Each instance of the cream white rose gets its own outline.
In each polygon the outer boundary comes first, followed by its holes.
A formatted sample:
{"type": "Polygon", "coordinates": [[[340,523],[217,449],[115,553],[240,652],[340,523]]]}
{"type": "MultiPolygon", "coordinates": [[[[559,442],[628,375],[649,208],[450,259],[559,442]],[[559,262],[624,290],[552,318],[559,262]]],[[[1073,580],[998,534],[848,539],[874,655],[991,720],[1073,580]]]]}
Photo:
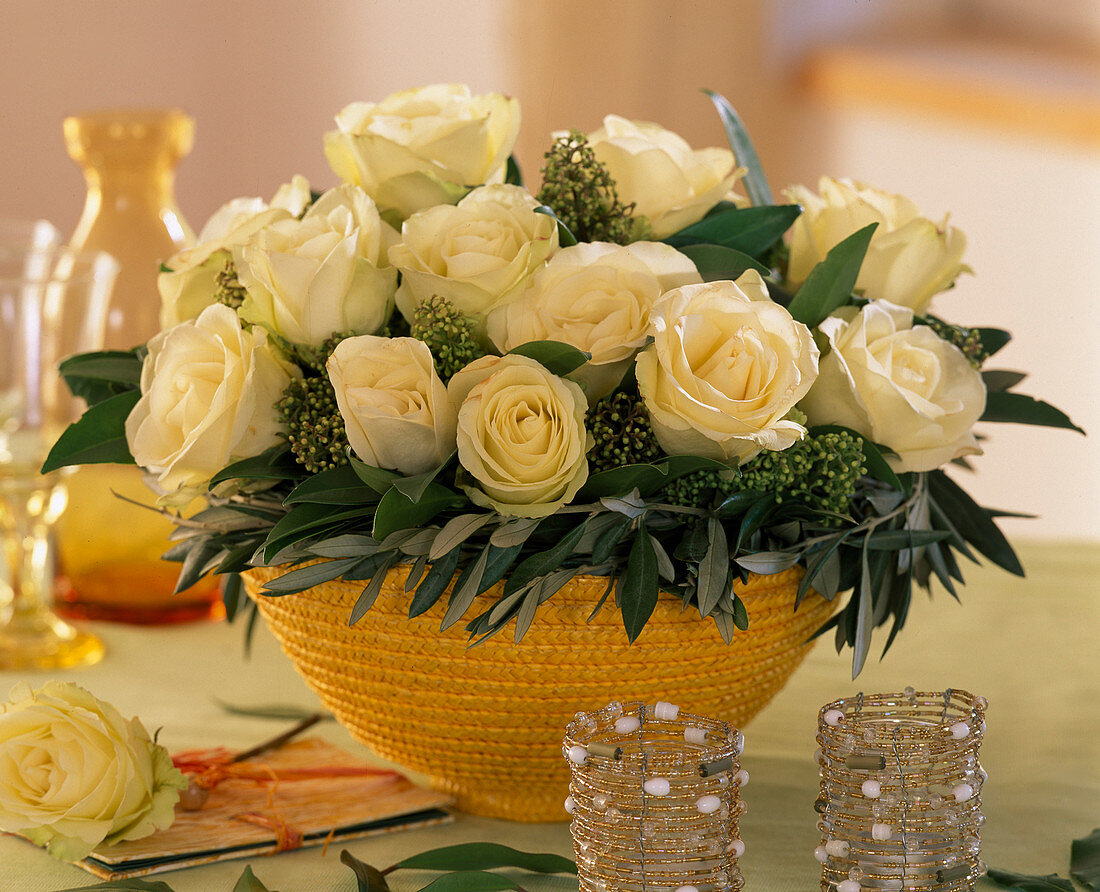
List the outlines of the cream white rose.
{"type": "Polygon", "coordinates": [[[939,338],[929,326],[913,326],[913,311],[877,300],[858,310],[847,306],[822,322],[818,329],[829,338],[831,349],[822,361],[818,380],[800,405],[812,424],[836,424],[846,426],[893,450],[897,456],[887,456],[895,471],[930,471],[955,458],[981,452],[971,428],[984,412],[986,390],[980,374],[957,347],[939,338]]]}
{"type": "Polygon", "coordinates": [[[410,322],[417,305],[432,295],[441,295],[466,315],[481,316],[515,296],[531,276],[558,247],[557,223],[549,216],[534,212],[539,203],[522,187],[507,185],[491,185],[475,189],[455,206],[437,206],[411,216],[402,227],[401,242],[390,249],[389,261],[402,272],[402,281],[396,296],[397,307],[410,322]]]}
{"type": "Polygon", "coordinates": [[[699,455],[737,465],[764,450],[783,451],[805,435],[805,428],[784,417],[808,391],[817,374],[819,352],[807,327],[793,319],[785,308],[771,301],[759,273],[749,270],[737,280],[685,286],[665,294],[650,313],[653,343],[639,354],[636,361],[637,380],[660,445],[667,453],[699,455]]]}
{"type": "Polygon", "coordinates": [[[546,517],[571,500],[588,478],[586,454],[589,444],[585,426],[586,400],[578,384],[555,376],[531,358],[516,355],[478,359],[452,377],[448,385],[449,396],[458,409],[457,440],[459,463],[481,485],[463,487],[474,502],[506,516],[546,517]]]}
{"type": "Polygon", "coordinates": [[[591,360],[569,376],[583,385],[590,404],[609,393],[622,377],[635,353],[644,345],[649,331],[649,310],[665,290],[702,281],[694,264],[684,255],[669,246],[652,242],[635,242],[625,247],[607,243],[583,243],[559,250],[532,278],[520,298],[491,312],[486,322],[487,334],[502,353],[533,340],[557,340],[591,353],[591,360]]]}
{"type": "Polygon", "coordinates": [[[248,293],[240,309],[241,317],[292,343],[319,346],[335,332],[374,333],[385,323],[392,310],[397,274],[388,264],[387,251],[397,238],[397,232],[382,220],[373,201],[357,186],[343,186],[324,193],[301,218],[279,221],[256,233],[246,244],[232,249],[239,279],[248,293]]]}
{"type": "Polygon", "coordinates": [[[60,859],[76,861],[100,845],[141,838],[171,825],[180,790],[187,788],[187,779],[176,769],[164,748],[154,743],[137,717],[126,721],[117,709],[74,684],[51,681],[34,692],[25,682],[14,687],[8,702],[0,705],[0,831],[22,834],[60,859]]]}
{"type": "Polygon", "coordinates": [[[372,336],[347,338],[338,345],[327,363],[327,369],[350,445],[361,460],[372,466],[396,470],[406,476],[422,473],[438,466],[455,449],[456,412],[448,398],[447,389],[435,371],[432,356],[426,344],[414,338],[387,338],[372,336]]]}
{"type": "Polygon", "coordinates": [[[156,335],[149,343],[142,369],[140,399],[126,420],[125,430],[129,449],[137,464],[151,472],[165,493],[202,488],[217,471],[234,461],[253,456],[280,442],[275,403],[298,370],[284,360],[268,343],[267,333],[259,327],[244,331],[234,310],[216,303],[204,309],[198,318],[156,335]]]}
{"type": "Polygon", "coordinates": [[[222,206],[205,224],[198,237],[196,245],[179,251],[165,262],[166,269],[158,275],[157,285],[161,298],[161,328],[167,328],[196,317],[205,307],[214,302],[217,289],[217,276],[232,259],[232,247],[245,243],[254,233],[276,221],[300,215],[311,199],[308,179],[296,175],[290,182],[280,186],[270,204],[259,198],[237,198],[222,206]]]}
{"type": "Polygon", "coordinates": [[[343,181],[363,187],[384,211],[391,211],[401,220],[422,209],[441,204],[453,204],[471,186],[502,182],[520,127],[519,101],[497,94],[473,96],[467,86],[439,84],[395,93],[378,103],[357,102],[347,106],[336,116],[337,130],[325,134],[325,154],[331,168],[343,181]]]}
{"type": "Polygon", "coordinates": [[[961,260],[967,243],[964,234],[944,221],[938,225],[921,216],[912,201],[850,180],[824,177],[819,182],[819,195],[800,185],[784,191],[789,200],[802,206],[803,211],[792,227],[788,279],[795,286],[800,285],[831,248],[852,234],[872,223],[878,223],[859,273],[855,288],[869,299],[884,300],[922,313],[936,294],[950,287],[961,272],[971,271],[961,260]]]}
{"type": "Polygon", "coordinates": [[[730,149],[716,147],[693,150],[682,137],[653,123],[634,121],[613,115],[604,118],[603,126],[587,136],[599,162],[605,165],[615,182],[619,199],[625,204],[634,203],[634,215],[647,217],[651,236],[656,239],[664,238],[699,220],[714,206],[728,197],[735,183],[746,171],[738,166],[730,149]]]}

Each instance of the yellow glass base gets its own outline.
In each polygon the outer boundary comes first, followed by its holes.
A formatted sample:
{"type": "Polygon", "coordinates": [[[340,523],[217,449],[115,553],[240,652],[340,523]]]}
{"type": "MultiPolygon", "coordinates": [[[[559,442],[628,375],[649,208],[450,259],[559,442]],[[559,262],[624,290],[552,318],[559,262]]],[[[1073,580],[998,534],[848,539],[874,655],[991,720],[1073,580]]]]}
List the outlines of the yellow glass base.
{"type": "Polygon", "coordinates": [[[78,629],[51,614],[47,613],[30,616],[15,616],[6,624],[0,627],[0,671],[36,669],[47,670],[91,665],[99,661],[104,654],[104,645],[96,636],[78,629]]]}

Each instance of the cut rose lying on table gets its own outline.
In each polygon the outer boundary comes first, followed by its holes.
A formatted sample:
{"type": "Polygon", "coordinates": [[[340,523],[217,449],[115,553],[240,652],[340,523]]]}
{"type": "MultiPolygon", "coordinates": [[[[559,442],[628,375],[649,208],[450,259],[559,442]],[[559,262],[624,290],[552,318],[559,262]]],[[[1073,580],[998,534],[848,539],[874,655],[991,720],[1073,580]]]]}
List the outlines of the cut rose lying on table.
{"type": "Polygon", "coordinates": [[[135,462],[146,470],[164,511],[204,496],[209,507],[178,521],[178,543],[166,557],[183,563],[181,589],[209,571],[224,573],[230,614],[243,602],[238,572],[261,564],[289,571],[267,586],[272,595],[299,591],[340,576],[365,583],[356,616],[369,607],[394,564],[410,562],[410,615],[422,614],[449,591],[451,618],[463,617],[479,594],[506,580],[494,607],[466,620],[472,639],[490,636],[515,619],[520,637],[541,605],[578,573],[606,576],[632,641],[664,592],[714,620],[727,641],[750,621],[733,581],[802,565],[799,594],[853,592],[828,623],[862,666],[873,628],[892,622],[890,641],[906,620],[913,581],[927,587],[934,576],[952,595],[962,578],[956,556],[984,557],[1015,573],[1022,568],[992,518],[943,469],[981,452],[975,424],[1003,421],[1074,428],[1060,410],[1011,390],[1024,375],[987,366],[1010,336],[997,328],[960,328],[930,313],[930,301],[966,271],[962,232],[922,217],[911,201],[845,180],[822,178],[817,192],[794,186],[775,204],[742,124],[724,98],[711,94],[732,147],[697,150],[658,125],[608,117],[597,132],[557,134],[547,154],[540,191],[527,192],[511,155],[520,121],[517,101],[438,84],[345,108],[325,140],[326,157],[343,183],[318,195],[297,176],[271,200],[237,199],[214,215],[195,246],[167,260],[160,278],[164,330],[142,348],[70,358],[61,371],[91,408],[57,443],[45,469],[86,462],[135,462]]]}

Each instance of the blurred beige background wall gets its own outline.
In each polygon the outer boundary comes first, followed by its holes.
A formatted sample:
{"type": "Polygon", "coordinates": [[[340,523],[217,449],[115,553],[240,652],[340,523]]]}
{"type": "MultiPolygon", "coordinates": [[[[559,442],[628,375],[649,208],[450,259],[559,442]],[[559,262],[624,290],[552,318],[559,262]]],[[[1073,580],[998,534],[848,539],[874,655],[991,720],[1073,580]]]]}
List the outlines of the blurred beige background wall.
{"type": "Polygon", "coordinates": [[[290,0],[96,0],[5,0],[0,9],[0,168],[3,177],[0,216],[44,216],[70,232],[83,205],[84,183],[61,143],[60,123],[65,114],[112,105],[175,105],[197,119],[196,148],[180,167],[176,188],[183,214],[196,229],[221,202],[237,195],[267,195],[297,171],[322,188],[335,181],[321,154],[321,136],[343,104],[430,82],[455,81],[519,96],[525,118],[517,155],[532,187],[551,130],[596,127],[607,112],[660,122],[698,146],[721,144],[724,136],[701,86],[728,95],[750,127],[774,189],[827,174],[849,176],[911,196],[928,216],[951,218],[970,238],[969,260],[976,272],[937,305],[954,321],[1009,327],[1018,339],[1004,352],[1004,364],[1033,372],[1027,389],[1061,406],[1093,436],[997,425],[970,489],[987,504],[1039,513],[1041,520],[1005,522],[1016,538],[1100,539],[1100,375],[1095,357],[1100,318],[1100,5],[1094,0],[635,0],[290,0]]]}

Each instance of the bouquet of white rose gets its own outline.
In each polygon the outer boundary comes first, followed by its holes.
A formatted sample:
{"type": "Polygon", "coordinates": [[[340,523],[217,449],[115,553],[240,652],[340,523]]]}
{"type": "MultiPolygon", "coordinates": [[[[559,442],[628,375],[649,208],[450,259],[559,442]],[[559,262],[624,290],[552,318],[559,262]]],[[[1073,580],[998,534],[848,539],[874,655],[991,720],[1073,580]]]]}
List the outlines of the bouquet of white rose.
{"type": "Polygon", "coordinates": [[[318,195],[298,176],[269,202],[239,198],[216,213],[193,247],[166,260],[160,278],[164,330],[142,348],[70,358],[61,371],[91,408],[59,441],[44,468],[99,461],[135,462],[146,470],[164,511],[204,496],[209,507],[178,519],[178,542],[166,558],[182,562],[181,590],[209,571],[227,574],[225,596],[231,615],[242,600],[239,573],[257,565],[286,567],[269,592],[297,592],[339,577],[365,584],[355,616],[370,607],[391,567],[409,563],[409,615],[418,616],[448,594],[447,624],[465,618],[471,639],[492,635],[514,620],[520,637],[540,606],[577,574],[604,576],[631,641],[641,632],[662,593],[682,599],[731,639],[752,620],[737,595],[738,579],[803,566],[796,602],[812,588],[828,599],[850,589],[851,597],[828,623],[862,666],[873,628],[891,623],[890,641],[905,622],[914,581],[926,587],[934,576],[952,595],[962,578],[956,557],[982,555],[1013,573],[1022,571],[991,510],[978,506],[943,469],[981,452],[974,428],[981,421],[1075,427],[1057,408],[1011,390],[1023,375],[985,365],[1010,337],[998,328],[961,328],[930,314],[929,302],[965,271],[963,233],[923,217],[910,201],[847,180],[822,179],[818,193],[796,186],[775,204],[742,124],[725,99],[711,93],[732,147],[696,150],[660,126],[610,116],[597,132],[557,134],[547,154],[540,191],[527,192],[511,155],[520,122],[517,101],[456,86],[432,86],[345,108],[325,140],[325,155],[343,183],[318,195]],[[466,617],[479,593],[500,592],[491,608],[466,617]]]}

